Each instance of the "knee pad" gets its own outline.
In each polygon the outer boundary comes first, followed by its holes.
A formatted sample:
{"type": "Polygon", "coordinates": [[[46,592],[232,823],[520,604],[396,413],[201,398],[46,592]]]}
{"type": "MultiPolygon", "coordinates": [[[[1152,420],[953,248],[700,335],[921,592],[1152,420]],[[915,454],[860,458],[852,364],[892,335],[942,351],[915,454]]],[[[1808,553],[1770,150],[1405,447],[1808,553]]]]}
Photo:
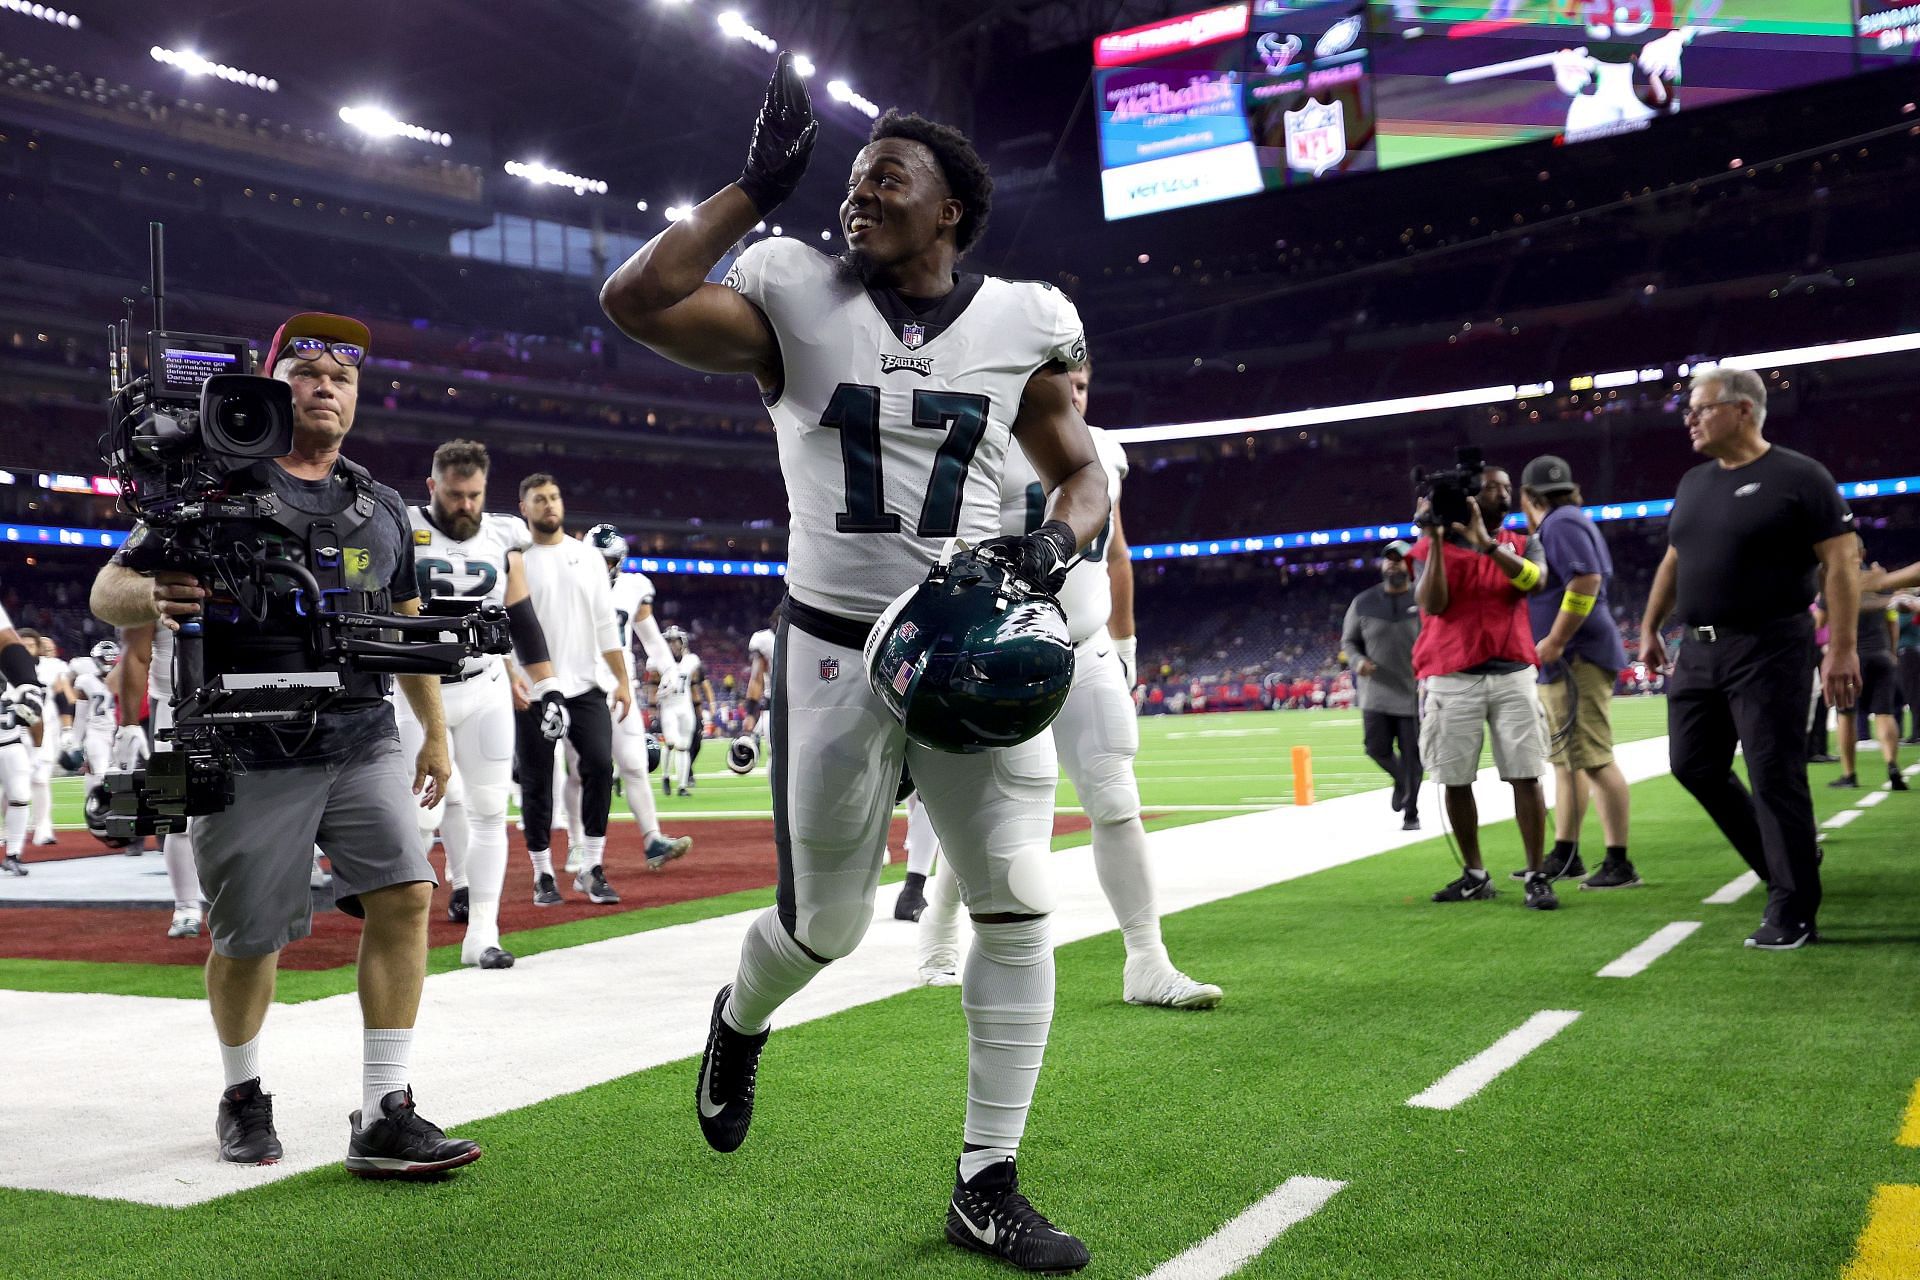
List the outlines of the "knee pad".
{"type": "Polygon", "coordinates": [[[466,788],[463,800],[471,822],[481,824],[505,821],[510,791],[506,785],[475,785],[466,788]]]}
{"type": "Polygon", "coordinates": [[[833,961],[851,954],[863,938],[873,918],[875,904],[869,899],[834,903],[815,909],[804,918],[796,921],[795,940],[821,961],[833,961]]]}
{"type": "Polygon", "coordinates": [[[1131,767],[1131,756],[1104,755],[1092,762],[1084,777],[1086,787],[1080,791],[1081,803],[1090,822],[1096,825],[1107,825],[1129,821],[1139,816],[1141,806],[1138,789],[1131,767]]]}
{"type": "Polygon", "coordinates": [[[1052,949],[1050,920],[1044,916],[1002,923],[974,923],[975,946],[981,955],[1000,964],[1018,967],[1029,967],[1042,963],[1050,956],[1052,949]]]}
{"type": "Polygon", "coordinates": [[[1017,854],[1008,860],[1004,872],[1007,892],[1016,903],[1015,912],[1043,917],[1054,910],[1058,901],[1058,887],[1049,851],[1044,847],[1017,854]]]}

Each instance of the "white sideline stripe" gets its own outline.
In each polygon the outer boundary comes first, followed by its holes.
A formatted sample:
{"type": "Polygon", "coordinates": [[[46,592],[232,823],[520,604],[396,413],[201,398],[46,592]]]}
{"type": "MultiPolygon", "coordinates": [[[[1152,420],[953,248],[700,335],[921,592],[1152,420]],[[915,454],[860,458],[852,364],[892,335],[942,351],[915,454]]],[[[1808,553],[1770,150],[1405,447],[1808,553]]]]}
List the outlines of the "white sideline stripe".
{"type": "Polygon", "coordinates": [[[1712,894],[1702,900],[1704,905],[1727,905],[1735,902],[1760,884],[1760,879],[1757,873],[1749,871],[1742,874],[1712,894]]]}
{"type": "Polygon", "coordinates": [[[1151,1271],[1143,1280],[1223,1280],[1244,1268],[1280,1235],[1322,1208],[1347,1183],[1314,1177],[1298,1176],[1291,1178],[1196,1245],[1151,1271]]]}
{"type": "MultiPolygon", "coordinates": [[[[0,1038],[31,1049],[34,1070],[16,1073],[0,1113],[0,1186],[177,1206],[200,1203],[340,1161],[345,1152],[347,1113],[358,1104],[360,1017],[354,994],[271,1008],[261,1050],[286,1158],[266,1168],[224,1165],[215,1158],[211,1124],[221,1078],[215,1041],[202,1000],[0,990],[0,1038]]],[[[742,934],[759,912],[744,912],[524,957],[508,972],[463,969],[427,978],[412,1074],[425,1116],[450,1129],[698,1054],[704,1041],[714,991],[735,972],[742,934]]],[[[1380,789],[1353,796],[1176,827],[1148,834],[1151,865],[1165,916],[1431,839],[1431,832],[1402,832],[1380,789]]],[[[877,918],[859,950],[828,968],[779,1012],[781,1029],[916,989],[918,931],[891,920],[889,890],[882,890],[877,918]]],[[[1085,845],[1051,855],[1060,897],[1052,928],[1057,946],[1114,931],[1114,920],[1085,845]]],[[[1665,737],[1616,747],[1616,761],[1632,782],[1668,773],[1665,737]]],[[[1483,828],[1513,817],[1512,790],[1487,769],[1478,798],[1483,828]]],[[[1435,857],[1436,881],[1448,864],[1435,857]]],[[[940,1051],[964,1053],[958,1040],[940,1051]]]]}
{"type": "Polygon", "coordinates": [[[1427,1089],[1409,1099],[1406,1105],[1437,1110],[1449,1110],[1472,1098],[1495,1079],[1581,1017],[1580,1011],[1560,1010],[1542,1010],[1482,1052],[1448,1073],[1427,1089]]]}
{"type": "Polygon", "coordinates": [[[1903,771],[1906,776],[1920,776],[1920,763],[1908,766],[1903,771]]]}
{"type": "Polygon", "coordinates": [[[1628,978],[1639,974],[1701,927],[1701,922],[1684,921],[1672,923],[1662,927],[1647,939],[1597,971],[1596,976],[1603,978],[1628,978]]]}
{"type": "Polygon", "coordinates": [[[1871,808],[1883,802],[1891,793],[1887,787],[1882,787],[1863,796],[1857,801],[1856,806],[1861,809],[1871,808]]]}
{"type": "Polygon", "coordinates": [[[1822,829],[1829,830],[1836,830],[1844,827],[1862,815],[1862,809],[1852,808],[1836,813],[1821,824],[1822,829]]]}

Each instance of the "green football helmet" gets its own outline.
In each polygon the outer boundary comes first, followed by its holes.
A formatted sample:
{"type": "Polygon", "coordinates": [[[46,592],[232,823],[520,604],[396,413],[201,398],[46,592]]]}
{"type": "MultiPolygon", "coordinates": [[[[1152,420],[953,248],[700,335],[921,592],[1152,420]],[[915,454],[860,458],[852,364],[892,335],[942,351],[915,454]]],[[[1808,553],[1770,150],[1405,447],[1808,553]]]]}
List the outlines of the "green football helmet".
{"type": "Polygon", "coordinates": [[[896,599],[871,630],[863,649],[870,682],[917,744],[948,752],[971,753],[1020,744],[1044,731],[1065,704],[1073,678],[1074,652],[1063,611],[1056,600],[1031,588],[1001,559],[961,545],[932,568],[924,582],[896,599]]]}

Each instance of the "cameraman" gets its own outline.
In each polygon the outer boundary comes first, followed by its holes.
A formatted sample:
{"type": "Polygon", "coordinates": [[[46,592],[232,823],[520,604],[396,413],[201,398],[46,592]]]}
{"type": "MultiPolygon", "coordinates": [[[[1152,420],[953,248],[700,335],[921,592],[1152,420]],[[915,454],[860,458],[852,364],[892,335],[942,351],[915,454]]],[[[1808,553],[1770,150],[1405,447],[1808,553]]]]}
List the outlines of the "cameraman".
{"type": "MultiPolygon", "coordinates": [[[[245,1164],[273,1163],[283,1155],[273,1124],[271,1098],[261,1087],[260,1042],[281,948],[311,931],[310,859],[316,842],[331,858],[338,907],[364,921],[359,954],[359,993],[364,1023],[362,1108],[353,1113],[346,1168],[363,1176],[420,1177],[464,1165],[481,1155],[475,1143],[451,1139],[415,1112],[409,1082],[413,1026],[424,980],[429,902],[435,879],[417,841],[413,806],[445,786],[449,768],[437,679],[400,675],[400,685],[426,733],[410,779],[381,676],[346,676],[345,695],[318,714],[310,728],[234,730],[228,739],[236,761],[231,806],[193,819],[194,856],[210,908],[206,921],[212,944],[205,979],[226,1078],[216,1124],[222,1160],[245,1164]]],[[[375,602],[368,611],[420,612],[408,518],[399,496],[339,453],[353,422],[369,333],[362,323],[343,317],[304,312],[281,325],[268,351],[271,375],[290,384],[295,415],[292,453],[234,474],[230,492],[270,492],[285,509],[331,521],[342,544],[339,562],[347,589],[375,602]]],[[[156,543],[140,526],[98,575],[90,599],[95,616],[118,627],[159,623],[172,632],[211,603],[205,626],[205,670],[210,674],[318,669],[307,655],[305,629],[278,609],[258,623],[192,577],[157,564],[156,543]]]]}
{"type": "Polygon", "coordinates": [[[1415,592],[1424,620],[1413,654],[1416,675],[1426,682],[1419,752],[1431,776],[1445,788],[1446,816],[1458,839],[1464,874],[1432,896],[1435,902],[1482,900],[1496,896],[1479,848],[1477,809],[1472,790],[1486,729],[1491,728],[1493,757],[1500,776],[1513,787],[1517,822],[1526,857],[1525,907],[1549,911],[1560,905],[1542,865],[1546,805],[1540,779],[1546,768],[1546,735],[1532,670],[1537,660],[1524,604],[1545,580],[1536,544],[1501,526],[1513,502],[1510,476],[1502,468],[1486,466],[1467,505],[1468,521],[1443,524],[1424,498],[1415,517],[1426,533],[1407,557],[1424,565],[1415,592]]]}

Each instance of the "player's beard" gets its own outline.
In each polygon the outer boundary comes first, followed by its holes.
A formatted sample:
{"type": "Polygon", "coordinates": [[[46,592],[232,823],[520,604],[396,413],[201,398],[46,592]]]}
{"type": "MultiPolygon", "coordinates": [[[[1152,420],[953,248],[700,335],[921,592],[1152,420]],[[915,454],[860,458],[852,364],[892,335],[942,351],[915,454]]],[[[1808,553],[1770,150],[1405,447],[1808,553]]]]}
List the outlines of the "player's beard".
{"type": "Polygon", "coordinates": [[[445,512],[436,504],[433,509],[434,522],[452,538],[457,541],[467,541],[477,533],[481,525],[481,518],[477,516],[455,515],[445,512]]]}
{"type": "Polygon", "coordinates": [[[549,535],[557,532],[561,529],[563,521],[558,515],[550,515],[531,522],[532,528],[543,535],[549,535]]]}
{"type": "Polygon", "coordinates": [[[870,255],[863,250],[848,245],[843,248],[837,259],[842,269],[865,287],[874,284],[881,267],[870,255]]]}

